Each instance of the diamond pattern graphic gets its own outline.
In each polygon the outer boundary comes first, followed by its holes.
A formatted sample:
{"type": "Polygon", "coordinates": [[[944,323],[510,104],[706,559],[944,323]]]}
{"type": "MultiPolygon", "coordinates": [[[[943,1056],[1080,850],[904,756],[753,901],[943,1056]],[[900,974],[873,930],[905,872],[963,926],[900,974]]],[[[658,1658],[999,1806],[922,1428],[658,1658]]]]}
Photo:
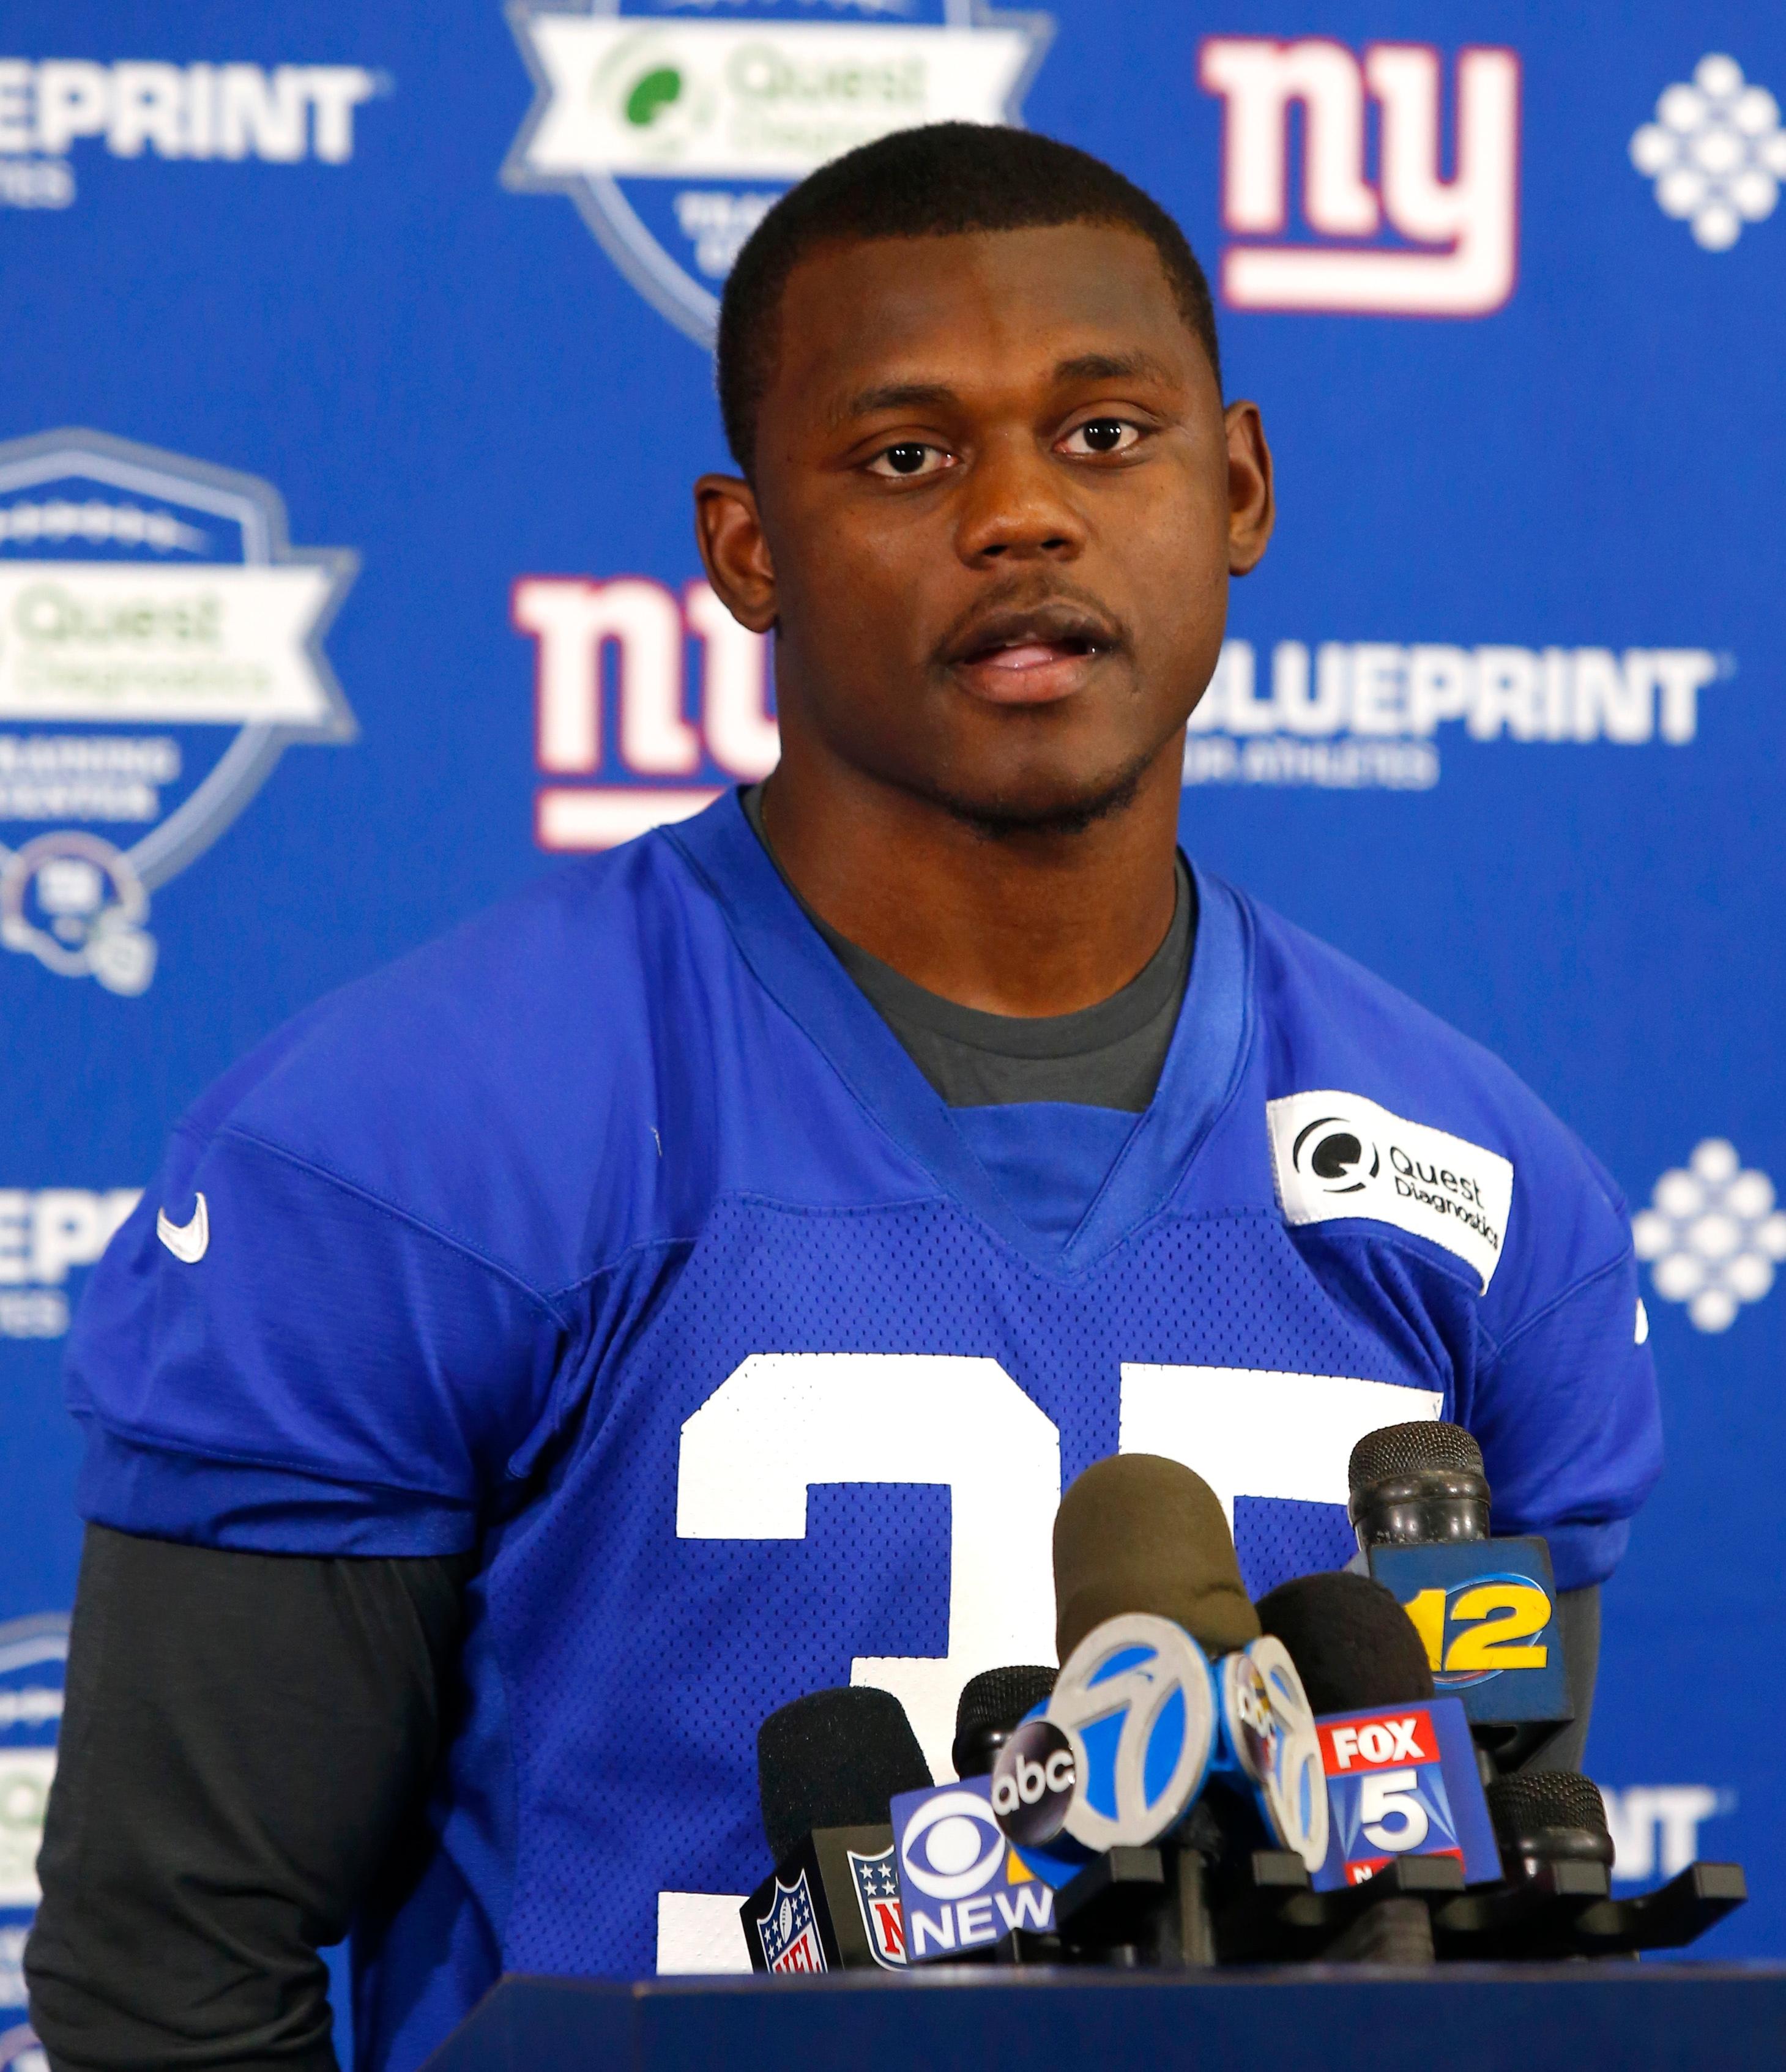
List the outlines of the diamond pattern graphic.
{"type": "Polygon", "coordinates": [[[1650,1263],[1653,1288],[1665,1300],[1685,1304],[1689,1319],[1700,1330],[1713,1334],[1729,1329],[1743,1304],[1761,1301],[1773,1285],[1776,1262],[1786,1258],[1786,1213],[1776,1207],[1776,1190],[1767,1174],[1743,1166],[1734,1145],[1722,1137],[1701,1141],[1685,1167],[1669,1170],[1655,1183],[1651,1207],[1633,1218],[1634,1244],[1639,1257],[1650,1263]]]}

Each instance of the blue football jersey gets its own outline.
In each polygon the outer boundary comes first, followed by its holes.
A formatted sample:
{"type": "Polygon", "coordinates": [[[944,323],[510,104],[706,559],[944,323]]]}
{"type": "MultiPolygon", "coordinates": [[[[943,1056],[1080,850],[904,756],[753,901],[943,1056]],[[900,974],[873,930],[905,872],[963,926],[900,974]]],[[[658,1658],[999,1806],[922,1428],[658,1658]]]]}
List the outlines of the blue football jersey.
{"type": "Polygon", "coordinates": [[[1413,1416],[1455,1418],[1481,1441],[1500,1531],[1545,1533],[1564,1588],[1606,1577],[1660,1460],[1656,1404],[1624,1207],[1606,1174],[1508,1070],[1384,984],[1205,874],[1189,985],[1155,1097],[1139,1116],[949,1110],[805,919],[730,794],[698,819],[554,874],[455,935],[309,1009],[223,1079],[179,1126],[159,1177],[94,1272],[70,1347],[70,1400],[86,1435],[83,1510],[117,1529],[224,1548],[358,1556],[483,1552],[470,1600],[459,1725],[434,1795],[432,1857],[399,1905],[356,1927],[356,2030],[366,2066],[417,2065],[502,1971],[625,1975],[737,1962],[737,1901],[768,1869],[756,1805],[754,1735],[766,1713],[806,1690],[857,1680],[895,1692],[942,1775],[961,1684],[988,1665],[1053,1659],[1050,1535],[1062,1482],[1118,1449],[1173,1454],[1201,1472],[1228,1507],[1249,1588],[1345,1562],[1347,1457],[1362,1433],[1413,1416]],[[1060,1169],[1093,1171],[1064,1214],[1060,1169]]]}

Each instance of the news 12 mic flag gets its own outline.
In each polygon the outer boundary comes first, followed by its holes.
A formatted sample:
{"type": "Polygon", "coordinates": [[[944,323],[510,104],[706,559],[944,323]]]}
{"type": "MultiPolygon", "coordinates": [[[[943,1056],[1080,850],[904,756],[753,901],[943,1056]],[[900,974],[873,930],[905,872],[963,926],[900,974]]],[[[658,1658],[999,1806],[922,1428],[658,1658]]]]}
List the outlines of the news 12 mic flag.
{"type": "MultiPolygon", "coordinates": [[[[1670,1457],[1610,1591],[1589,1765],[1605,1789],[1623,1872],[1660,1877],[1697,1855],[1761,1860],[1786,1830],[1786,1780],[1769,1753],[1785,1694],[1786,1607],[1747,1586],[1703,1591],[1707,1517],[1730,1548],[1772,1546],[1786,1436],[1786,1220],[1776,973],[1786,967],[1780,730],[1786,531],[1777,342],[1786,326],[1786,23],[1775,5],[1480,12],[1425,0],[1010,6],[917,0],[896,10],[458,0],[333,0],[233,23],[164,1],[11,0],[0,27],[0,272],[24,283],[0,331],[0,2024],[18,2004],[80,1538],[60,1356],[88,1273],[197,1093],[288,1016],[568,858],[682,815],[773,766],[777,738],[768,652],[718,608],[689,542],[687,483],[725,459],[705,338],[738,245],[790,179],[869,133],[944,115],[1026,124],[1103,154],[1183,223],[1215,287],[1228,393],[1257,399],[1281,462],[1279,536],[1232,603],[1228,641],[1186,742],[1181,831],[1186,851],[1385,976],[1503,1057],[1593,1148],[1632,1211],[1670,1457]],[[1721,1647],[1756,1667],[1720,1695],[1720,1735],[1692,1737],[1657,1699],[1721,1647]]],[[[891,1486],[865,1457],[800,1511],[788,1559],[823,1565],[826,1591],[786,1590],[791,1688],[848,1680],[852,1661],[936,1664],[972,1641],[949,1593],[964,1562],[994,1574],[1014,1515],[993,1505],[988,1448],[1022,1493],[1031,1433],[1019,1410],[891,1486]],[[884,1549],[912,1534],[927,1553],[889,1580],[884,1549]]],[[[1243,1567],[1259,1519],[1294,1518],[1311,1568],[1348,1559],[1343,1467],[1297,1449],[1314,1374],[1239,1346],[1200,1386],[1268,1406],[1271,1449],[1220,1430],[1243,1567]]],[[[662,1894],[662,1958],[685,1963],[743,1893],[662,1894]]],[[[1762,1879],[1710,1955],[1786,1951],[1786,1895],[1762,1879]]],[[[1446,1651],[1469,1622],[1448,1599],[1446,1651]]]]}

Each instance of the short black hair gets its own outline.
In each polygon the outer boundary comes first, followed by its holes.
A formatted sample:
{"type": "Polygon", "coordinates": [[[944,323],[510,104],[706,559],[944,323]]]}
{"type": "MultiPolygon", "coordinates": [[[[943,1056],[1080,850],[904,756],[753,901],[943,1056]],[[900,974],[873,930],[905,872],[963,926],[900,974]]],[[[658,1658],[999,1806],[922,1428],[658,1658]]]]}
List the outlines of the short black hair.
{"type": "Polygon", "coordinates": [[[723,426],[732,454],[747,475],[753,468],[758,413],[773,373],[779,340],[779,305],[789,275],[820,245],[1047,227],[1081,222],[1128,227],[1153,243],[1186,324],[1201,343],[1220,387],[1220,358],[1214,312],[1206,278],[1178,223],[1147,194],[1104,161],[1060,141],[1019,129],[949,121],[898,131],[829,162],[786,193],[767,211],[742,249],[723,290],[718,324],[716,377],[723,426]]]}

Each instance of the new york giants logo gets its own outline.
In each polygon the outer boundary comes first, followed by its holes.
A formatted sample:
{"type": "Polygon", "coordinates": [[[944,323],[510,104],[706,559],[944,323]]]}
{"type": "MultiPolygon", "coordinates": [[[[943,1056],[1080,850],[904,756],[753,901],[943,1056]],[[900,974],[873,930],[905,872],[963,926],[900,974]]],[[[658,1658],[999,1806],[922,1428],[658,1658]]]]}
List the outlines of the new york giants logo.
{"type": "Polygon", "coordinates": [[[1511,295],[1516,273],[1520,72],[1516,54],[1503,48],[1466,48],[1455,60],[1450,177],[1444,177],[1443,79],[1439,52],[1423,44],[1374,43],[1360,57],[1331,39],[1211,37],[1200,46],[1200,84],[1223,99],[1223,223],[1233,240],[1222,254],[1221,292],[1230,306],[1247,310],[1473,316],[1497,310],[1511,295]],[[1301,107],[1302,220],[1290,224],[1293,105],[1301,107]]]}
{"type": "Polygon", "coordinates": [[[680,598],[660,582],[634,576],[608,579],[527,576],[514,584],[511,611],[516,629],[536,639],[536,756],[545,782],[535,796],[536,838],[541,849],[562,851],[603,849],[702,810],[731,782],[758,780],[776,765],[780,738],[770,705],[767,641],[735,623],[704,580],[689,582],[680,598]],[[688,687],[698,652],[700,692],[697,713],[690,713],[688,687]]]}

